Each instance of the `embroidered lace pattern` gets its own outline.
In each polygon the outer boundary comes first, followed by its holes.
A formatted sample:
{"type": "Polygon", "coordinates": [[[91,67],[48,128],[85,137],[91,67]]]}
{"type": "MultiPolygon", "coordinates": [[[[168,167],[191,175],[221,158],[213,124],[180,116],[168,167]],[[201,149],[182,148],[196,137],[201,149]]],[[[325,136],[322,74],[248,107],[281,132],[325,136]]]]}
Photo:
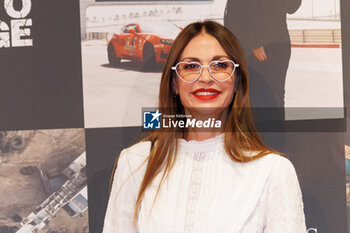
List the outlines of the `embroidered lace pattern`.
{"type": "Polygon", "coordinates": [[[194,157],[193,164],[190,181],[188,194],[186,212],[184,233],[189,233],[193,232],[194,225],[195,219],[195,210],[198,199],[200,192],[201,185],[202,165],[201,163],[204,159],[207,153],[203,152],[197,152],[199,153],[195,153],[194,157]]]}

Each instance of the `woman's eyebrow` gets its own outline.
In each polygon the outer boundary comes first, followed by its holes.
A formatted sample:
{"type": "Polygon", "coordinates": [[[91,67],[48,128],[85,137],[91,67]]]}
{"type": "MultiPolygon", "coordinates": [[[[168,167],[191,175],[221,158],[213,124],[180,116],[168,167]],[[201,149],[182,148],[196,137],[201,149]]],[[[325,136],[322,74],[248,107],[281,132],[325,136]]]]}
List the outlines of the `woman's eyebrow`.
{"type": "Polygon", "coordinates": [[[226,55],[216,55],[218,56],[214,56],[212,59],[212,60],[216,60],[222,58],[231,59],[226,55]]]}
{"type": "MultiPolygon", "coordinates": [[[[187,57],[183,58],[179,61],[189,60],[198,62],[202,61],[198,58],[196,57],[187,57]]],[[[222,58],[229,59],[231,59],[226,55],[218,55],[214,56],[211,60],[217,60],[222,58]]]]}
{"type": "Polygon", "coordinates": [[[186,58],[182,58],[181,61],[188,60],[186,59],[193,61],[198,61],[199,63],[200,59],[196,57],[184,57],[186,58]]]}

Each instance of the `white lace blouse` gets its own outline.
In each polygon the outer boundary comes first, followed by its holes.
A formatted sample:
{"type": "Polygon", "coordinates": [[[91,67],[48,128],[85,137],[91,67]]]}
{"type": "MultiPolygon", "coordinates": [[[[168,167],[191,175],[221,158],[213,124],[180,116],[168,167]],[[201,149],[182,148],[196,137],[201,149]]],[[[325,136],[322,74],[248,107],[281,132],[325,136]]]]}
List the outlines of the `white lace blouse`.
{"type": "Polygon", "coordinates": [[[259,159],[246,163],[240,163],[230,160],[223,148],[223,135],[202,142],[179,140],[179,150],[176,162],[168,178],[162,186],[152,209],[153,201],[162,175],[158,175],[146,191],[140,206],[136,227],[132,224],[134,208],[140,185],[142,181],[146,166],[145,160],[150,150],[151,142],[141,142],[122,151],[115,175],[105,218],[103,233],[263,233],[305,233],[306,229],[303,208],[302,196],[295,170],[290,161],[280,155],[270,154],[259,159]]]}

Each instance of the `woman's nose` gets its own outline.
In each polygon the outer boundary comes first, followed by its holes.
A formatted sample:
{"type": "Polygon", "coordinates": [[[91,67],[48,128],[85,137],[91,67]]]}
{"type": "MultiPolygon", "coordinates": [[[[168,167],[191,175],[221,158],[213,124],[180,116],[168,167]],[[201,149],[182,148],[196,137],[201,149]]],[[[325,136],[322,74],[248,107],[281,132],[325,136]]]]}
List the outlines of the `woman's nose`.
{"type": "Polygon", "coordinates": [[[208,66],[204,66],[203,68],[202,66],[202,71],[199,78],[199,81],[205,82],[209,82],[213,81],[213,78],[211,76],[211,72],[210,74],[209,68],[208,66]]]}

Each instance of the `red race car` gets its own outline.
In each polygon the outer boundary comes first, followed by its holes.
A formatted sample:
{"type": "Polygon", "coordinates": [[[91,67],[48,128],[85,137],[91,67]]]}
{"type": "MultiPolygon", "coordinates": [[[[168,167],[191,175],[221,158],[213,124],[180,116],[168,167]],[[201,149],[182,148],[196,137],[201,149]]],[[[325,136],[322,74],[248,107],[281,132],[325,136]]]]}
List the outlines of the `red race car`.
{"type": "Polygon", "coordinates": [[[131,23],[126,25],[121,28],[120,33],[114,33],[112,38],[109,41],[107,50],[109,63],[113,66],[119,66],[121,59],[125,59],[142,62],[148,64],[152,64],[164,62],[166,59],[173,41],[181,29],[172,23],[165,21],[152,21],[154,22],[131,23]]]}

